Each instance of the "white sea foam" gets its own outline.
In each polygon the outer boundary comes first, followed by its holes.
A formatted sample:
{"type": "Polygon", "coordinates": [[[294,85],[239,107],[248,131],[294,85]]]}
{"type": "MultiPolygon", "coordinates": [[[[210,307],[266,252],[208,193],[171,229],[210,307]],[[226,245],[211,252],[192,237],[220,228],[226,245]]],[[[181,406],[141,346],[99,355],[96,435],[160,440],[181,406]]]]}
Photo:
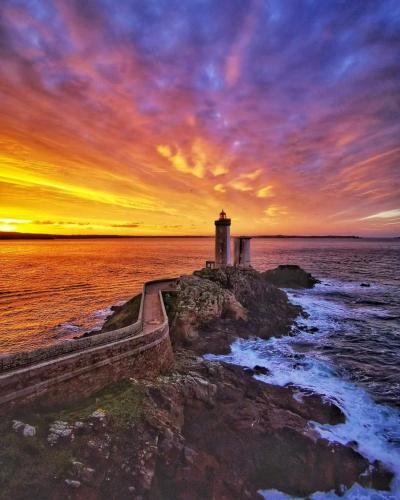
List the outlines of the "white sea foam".
{"type": "Polygon", "coordinates": [[[106,307],[108,308],[101,309],[94,312],[94,317],[99,318],[104,318],[108,316],[112,313],[112,311],[110,307],[106,307]]]}
{"type": "MultiPolygon", "coordinates": [[[[343,283],[331,281],[331,288],[325,288],[323,283],[310,290],[295,290],[287,289],[286,291],[291,302],[301,306],[312,315],[310,321],[316,326],[328,326],[324,321],[336,322],[344,319],[359,319],[363,320],[367,317],[376,317],[381,315],[385,315],[385,310],[382,306],[366,305],[356,308],[357,302],[351,300],[351,296],[347,296],[347,302],[344,300],[339,301],[335,294],[354,292],[358,299],[361,296],[369,297],[370,288],[365,289],[358,287],[353,283],[343,283]]],[[[330,329],[335,325],[329,324],[330,329]]]]}
{"type": "MultiPolygon", "coordinates": [[[[400,412],[393,408],[376,403],[364,389],[341,378],[332,362],[313,350],[314,344],[329,342],[329,335],[340,331],[346,318],[354,318],[354,311],[350,310],[345,303],[319,297],[322,285],[318,288],[306,292],[288,291],[292,302],[299,304],[310,314],[309,318],[298,321],[306,326],[317,326],[320,332],[312,335],[306,332],[301,332],[294,337],[271,338],[267,340],[257,339],[238,339],[231,345],[231,353],[225,356],[206,355],[208,359],[221,360],[242,366],[251,367],[259,365],[270,369],[270,375],[257,375],[257,379],[277,385],[283,386],[290,383],[300,387],[310,389],[333,401],[342,409],[346,416],[346,423],[333,426],[312,423],[313,427],[326,439],[346,444],[350,441],[356,441],[360,452],[371,461],[379,460],[395,473],[391,492],[379,492],[355,485],[345,493],[344,497],[352,500],[365,499],[400,499],[400,412]]],[[[261,493],[268,499],[282,500],[288,497],[272,489],[261,493]]],[[[337,498],[334,492],[324,493],[317,492],[311,497],[315,500],[337,498]]]]}
{"type": "Polygon", "coordinates": [[[69,332],[74,332],[79,331],[80,327],[74,324],[70,323],[62,323],[58,326],[63,330],[69,332]]]}
{"type": "MultiPolygon", "coordinates": [[[[351,488],[345,491],[343,495],[339,497],[333,491],[329,492],[317,492],[308,497],[312,500],[333,500],[337,499],[352,500],[398,500],[399,497],[394,493],[386,492],[380,492],[363,487],[358,484],[354,484],[351,488]]],[[[265,500],[301,500],[300,498],[287,495],[277,490],[270,489],[272,490],[260,490],[259,493],[263,496],[265,500]]]]}

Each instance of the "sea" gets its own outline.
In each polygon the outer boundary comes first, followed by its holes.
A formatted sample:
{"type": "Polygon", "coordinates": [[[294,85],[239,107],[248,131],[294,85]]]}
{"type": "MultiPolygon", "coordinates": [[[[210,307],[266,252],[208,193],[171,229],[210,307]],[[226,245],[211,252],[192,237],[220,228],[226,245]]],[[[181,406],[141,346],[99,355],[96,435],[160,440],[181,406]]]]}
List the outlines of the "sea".
{"type": "MultiPolygon", "coordinates": [[[[292,336],[264,340],[256,338],[240,339],[233,343],[230,354],[223,356],[206,355],[207,359],[218,360],[248,367],[259,365],[267,367],[271,374],[256,376],[262,381],[283,386],[290,383],[313,390],[339,405],[346,416],[346,423],[334,426],[310,423],[324,438],[341,443],[356,442],[360,452],[372,461],[379,460],[395,473],[390,492],[378,492],[356,485],[343,493],[345,499],[400,499],[400,239],[356,239],[256,238],[251,241],[253,266],[260,271],[282,264],[297,264],[322,281],[310,290],[286,290],[291,301],[302,306],[309,316],[299,320],[292,336]]],[[[212,259],[214,240],[210,238],[136,238],[130,239],[0,241],[0,354],[29,350],[58,342],[68,341],[86,331],[100,327],[113,304],[120,304],[140,292],[144,281],[164,277],[175,277],[203,267],[205,260],[212,259]]],[[[261,492],[267,500],[278,500],[291,498],[281,492],[269,490],[261,492]]],[[[337,498],[334,492],[315,492],[313,499],[337,498]]]]}

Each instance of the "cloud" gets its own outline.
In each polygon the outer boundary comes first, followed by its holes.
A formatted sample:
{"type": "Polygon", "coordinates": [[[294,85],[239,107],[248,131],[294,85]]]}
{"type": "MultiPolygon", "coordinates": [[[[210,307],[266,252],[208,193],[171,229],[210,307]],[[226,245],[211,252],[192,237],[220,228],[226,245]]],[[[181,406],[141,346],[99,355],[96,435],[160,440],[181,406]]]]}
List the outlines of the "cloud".
{"type": "Polygon", "coordinates": [[[246,181],[238,180],[234,180],[228,184],[236,190],[243,192],[252,191],[253,189],[246,181]]]}
{"type": "Polygon", "coordinates": [[[400,218],[400,209],[391,209],[393,210],[384,211],[367,216],[360,219],[361,220],[369,220],[374,219],[378,220],[385,219],[396,219],[400,218]]]}
{"type": "Polygon", "coordinates": [[[140,226],[140,224],[138,223],[119,223],[115,224],[110,224],[110,227],[123,228],[136,228],[140,226]]]}
{"type": "Polygon", "coordinates": [[[211,167],[211,171],[214,176],[218,176],[223,175],[229,173],[229,169],[226,166],[219,164],[216,165],[211,167]]]}
{"type": "Polygon", "coordinates": [[[282,207],[277,205],[271,205],[266,209],[264,211],[265,215],[267,215],[269,217],[274,218],[280,216],[285,215],[288,213],[286,209],[286,207],[282,207]]]}
{"type": "Polygon", "coordinates": [[[273,187],[272,185],[268,185],[264,187],[259,189],[257,192],[257,197],[260,198],[265,198],[273,196],[272,191],[273,187]]]}
{"type": "Polygon", "coordinates": [[[251,219],[253,232],[263,234],[272,216],[280,232],[350,232],[377,235],[395,234],[391,218],[379,216],[398,206],[400,149],[398,143],[400,124],[395,104],[400,98],[397,2],[364,2],[361,10],[352,2],[345,3],[236,1],[228,2],[182,2],[177,0],[146,2],[117,1],[63,2],[44,0],[29,2],[3,1],[0,21],[2,70],[0,75],[1,127],[0,148],[0,218],[38,221],[78,221],[83,227],[141,220],[139,227],[124,228],[138,234],[153,234],[182,224],[181,233],[204,234],[211,232],[214,213],[218,212],[222,192],[238,231],[248,232],[251,219]],[[283,211],[264,206],[273,193],[274,207],[286,207],[283,211]]]}
{"type": "Polygon", "coordinates": [[[31,220],[23,219],[5,218],[1,218],[0,221],[0,223],[5,224],[27,224],[32,222],[31,220]]]}
{"type": "Polygon", "coordinates": [[[33,221],[27,221],[35,225],[65,226],[69,227],[80,226],[94,227],[115,228],[135,228],[140,227],[140,223],[132,222],[110,223],[100,222],[94,223],[90,221],[63,221],[41,220],[37,220],[33,221]]]}
{"type": "Polygon", "coordinates": [[[221,193],[225,193],[226,191],[226,189],[224,185],[222,184],[217,184],[214,186],[214,190],[221,193]]]}

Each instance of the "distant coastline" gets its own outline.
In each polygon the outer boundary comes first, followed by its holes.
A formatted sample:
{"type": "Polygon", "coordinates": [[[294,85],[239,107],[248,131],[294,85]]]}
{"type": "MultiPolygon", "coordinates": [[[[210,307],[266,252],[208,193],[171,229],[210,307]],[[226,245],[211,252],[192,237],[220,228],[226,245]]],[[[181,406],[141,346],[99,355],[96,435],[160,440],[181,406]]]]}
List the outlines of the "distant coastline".
{"type": "MultiPolygon", "coordinates": [[[[212,238],[212,236],[202,235],[158,235],[154,236],[150,235],[100,235],[62,235],[39,233],[5,232],[0,232],[0,240],[56,240],[74,239],[78,240],[89,239],[126,239],[149,238],[212,238]]],[[[374,237],[364,237],[353,235],[284,235],[278,234],[276,235],[257,235],[252,237],[256,239],[369,239],[374,237]]],[[[377,239],[400,239],[400,237],[394,237],[375,237],[377,239]]]]}

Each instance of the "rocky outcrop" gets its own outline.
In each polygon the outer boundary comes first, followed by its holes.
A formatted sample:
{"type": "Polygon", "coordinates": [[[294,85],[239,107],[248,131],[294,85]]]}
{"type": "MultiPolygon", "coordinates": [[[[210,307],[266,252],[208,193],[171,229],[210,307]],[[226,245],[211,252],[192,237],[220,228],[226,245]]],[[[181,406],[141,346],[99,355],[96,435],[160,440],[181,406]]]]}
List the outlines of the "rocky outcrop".
{"type": "Polygon", "coordinates": [[[175,354],[176,361],[172,373],[150,380],[126,380],[76,405],[72,409],[64,408],[58,418],[53,407],[38,420],[38,413],[33,414],[39,427],[38,437],[31,445],[26,461],[34,454],[33,474],[25,474],[23,481],[12,481],[24,461],[21,457],[25,449],[15,439],[25,440],[21,435],[10,438],[1,429],[0,462],[19,468],[0,476],[0,489],[8,494],[7,498],[90,499],[126,498],[192,500],[223,498],[227,500],[242,499],[260,499],[259,489],[277,489],[290,495],[305,497],[316,491],[335,491],[340,494],[355,482],[381,489],[387,489],[392,476],[377,463],[371,464],[354,449],[322,439],[309,425],[310,420],[333,425],[344,420],[344,416],[337,406],[315,394],[302,392],[299,388],[273,386],[256,380],[240,367],[204,361],[186,350],[178,350],[175,354]],[[72,429],[76,438],[59,436],[55,444],[48,442],[45,437],[55,429],[72,429]],[[49,415],[58,422],[49,425],[49,415]]]}
{"type": "Polygon", "coordinates": [[[265,338],[287,334],[290,330],[294,320],[302,311],[300,307],[290,304],[285,293],[267,282],[261,273],[251,268],[247,269],[229,266],[225,268],[196,270],[193,276],[187,276],[181,277],[171,323],[171,333],[173,341],[177,344],[181,343],[189,345],[199,353],[209,352],[220,353],[229,351],[229,346],[237,336],[246,337],[253,335],[265,338]]]}
{"type": "Polygon", "coordinates": [[[174,314],[172,322],[172,340],[176,343],[189,343],[197,338],[199,334],[199,328],[207,324],[212,321],[222,319],[229,319],[247,321],[247,310],[236,298],[233,292],[220,286],[219,284],[197,276],[182,276],[180,279],[179,287],[174,309],[174,314]]]}
{"type": "MultiPolygon", "coordinates": [[[[393,475],[377,462],[371,463],[357,451],[357,443],[342,444],[329,442],[320,436],[310,421],[333,425],[345,422],[346,417],[337,405],[315,393],[295,386],[278,387],[254,379],[269,374],[268,369],[258,365],[248,368],[206,361],[196,355],[206,352],[223,352],[237,336],[257,335],[266,337],[288,333],[295,317],[303,311],[289,303],[285,293],[269,283],[262,274],[254,269],[228,268],[202,271],[181,278],[177,293],[168,293],[167,306],[175,348],[173,368],[168,373],[144,379],[124,379],[70,406],[45,408],[49,400],[41,401],[31,414],[24,408],[24,419],[36,425],[22,423],[20,414],[8,415],[9,420],[0,421],[0,463],[5,469],[0,476],[0,497],[85,500],[116,498],[154,500],[261,499],[258,490],[275,489],[297,497],[307,497],[317,491],[334,491],[340,495],[357,481],[364,486],[383,490],[388,489],[393,475]],[[34,429],[30,439],[24,439],[24,428],[34,429]]],[[[116,311],[122,321],[132,308],[129,303],[116,311]]]]}
{"type": "Polygon", "coordinates": [[[267,282],[278,287],[285,288],[312,288],[315,284],[320,283],[320,281],[296,265],[279,265],[277,268],[265,271],[262,275],[267,282]]]}

